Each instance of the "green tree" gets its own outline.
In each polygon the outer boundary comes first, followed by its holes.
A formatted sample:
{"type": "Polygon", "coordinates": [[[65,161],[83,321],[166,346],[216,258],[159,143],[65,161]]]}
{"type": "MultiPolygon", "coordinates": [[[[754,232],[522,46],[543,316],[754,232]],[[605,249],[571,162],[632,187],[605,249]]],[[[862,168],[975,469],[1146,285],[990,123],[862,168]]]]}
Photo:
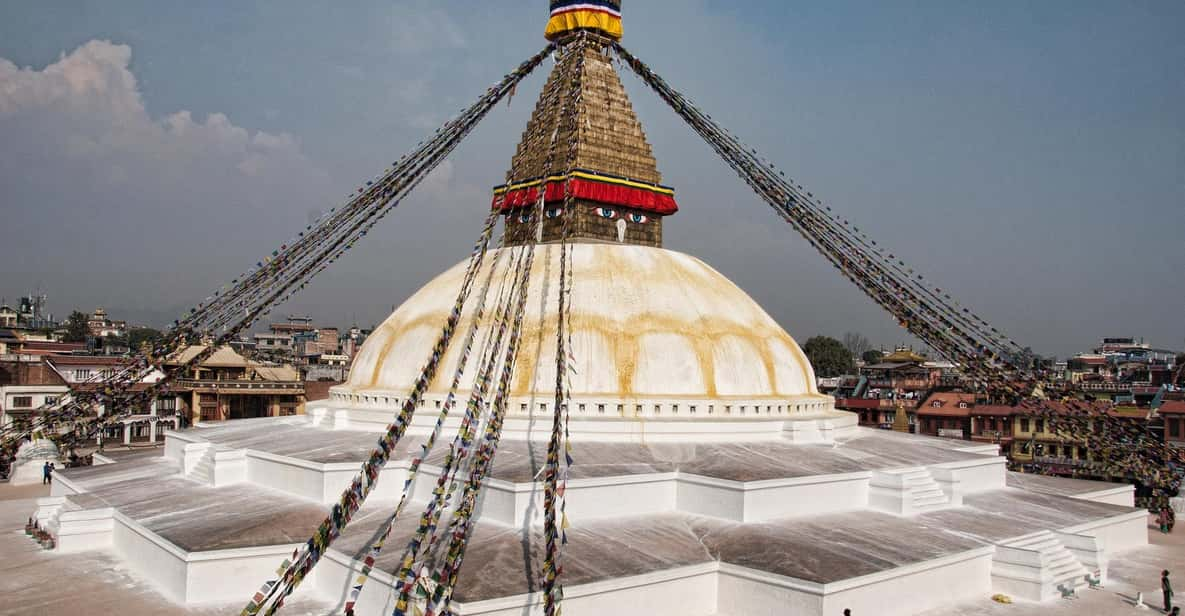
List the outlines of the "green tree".
{"type": "Polygon", "coordinates": [[[90,334],[87,315],[75,309],[66,320],[66,333],[64,339],[65,342],[86,342],[90,334]]]}
{"type": "Polygon", "coordinates": [[[133,353],[137,352],[140,348],[142,344],[146,342],[150,347],[154,345],[163,338],[163,333],[156,329],[149,327],[137,327],[129,330],[127,337],[127,344],[133,353]]]}
{"type": "Polygon", "coordinates": [[[872,364],[880,362],[885,355],[880,350],[873,349],[866,351],[862,354],[861,359],[867,364],[872,364]]]}
{"type": "Polygon", "coordinates": [[[854,373],[854,365],[853,356],[839,340],[825,336],[816,336],[807,340],[803,348],[814,369],[817,376],[825,378],[854,373]]]}

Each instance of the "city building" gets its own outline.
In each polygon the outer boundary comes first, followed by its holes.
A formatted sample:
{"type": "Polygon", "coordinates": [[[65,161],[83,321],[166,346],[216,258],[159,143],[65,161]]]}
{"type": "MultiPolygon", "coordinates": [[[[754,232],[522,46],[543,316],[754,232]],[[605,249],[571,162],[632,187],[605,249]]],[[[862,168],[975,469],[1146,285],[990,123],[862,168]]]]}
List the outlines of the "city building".
{"type": "Polygon", "coordinates": [[[103,308],[99,307],[88,317],[87,326],[91,336],[96,338],[117,337],[123,337],[127,335],[128,327],[126,321],[118,321],[110,319],[103,308]]]}
{"type": "MultiPolygon", "coordinates": [[[[188,423],[219,421],[235,419],[297,415],[304,412],[304,386],[297,370],[289,365],[268,365],[244,358],[228,346],[218,348],[208,357],[188,369],[173,382],[172,390],[180,395],[179,411],[188,423]]],[[[192,345],[181,350],[165,362],[167,367],[176,368],[188,362],[206,350],[206,345],[192,345]]]]}
{"type": "Polygon", "coordinates": [[[0,430],[10,426],[13,422],[29,416],[34,410],[60,402],[70,391],[69,385],[61,375],[45,362],[42,356],[18,354],[1,354],[0,359],[0,430]]]}
{"type": "Polygon", "coordinates": [[[936,392],[929,395],[916,410],[917,433],[946,438],[969,439],[972,431],[972,411],[976,404],[976,397],[972,394],[953,392],[936,392]]]}
{"type": "Polygon", "coordinates": [[[0,355],[6,355],[12,353],[17,353],[21,349],[22,343],[21,338],[14,333],[11,329],[0,329],[0,355]]]}
{"type": "MultiPolygon", "coordinates": [[[[96,445],[147,443],[156,443],[165,429],[175,429],[180,427],[176,411],[178,407],[177,393],[167,390],[157,394],[156,398],[144,407],[135,409],[120,418],[116,425],[107,426],[102,433],[96,436],[96,445]]],[[[102,389],[105,382],[113,378],[122,371],[128,360],[120,357],[76,355],[45,355],[42,360],[60,376],[73,392],[102,389]]],[[[164,377],[164,373],[154,368],[128,389],[132,392],[143,392],[164,377]]],[[[111,410],[100,406],[92,411],[99,415],[107,414],[111,410]]]]}
{"type": "Polygon", "coordinates": [[[0,328],[12,328],[17,327],[18,321],[18,312],[5,302],[1,302],[0,305],[0,328]]]}
{"type": "Polygon", "coordinates": [[[1157,411],[1164,421],[1164,427],[1165,441],[1177,447],[1185,447],[1185,400],[1170,400],[1163,403],[1157,411]]]}

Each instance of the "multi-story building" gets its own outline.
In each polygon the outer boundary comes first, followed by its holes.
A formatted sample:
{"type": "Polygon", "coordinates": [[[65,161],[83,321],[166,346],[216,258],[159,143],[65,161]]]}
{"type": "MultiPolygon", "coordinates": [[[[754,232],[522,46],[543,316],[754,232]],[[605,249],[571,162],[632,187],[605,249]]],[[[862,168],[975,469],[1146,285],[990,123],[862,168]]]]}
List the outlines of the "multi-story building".
{"type": "Polygon", "coordinates": [[[0,356],[19,352],[22,340],[10,329],[0,329],[0,356]]]}
{"type": "Polygon", "coordinates": [[[0,429],[10,426],[15,421],[29,416],[35,410],[48,405],[56,404],[69,394],[70,389],[67,383],[41,356],[17,354],[0,355],[0,429]]]}
{"type": "Polygon", "coordinates": [[[1013,433],[1013,426],[1015,411],[1014,407],[1003,405],[977,404],[971,409],[970,418],[970,440],[985,443],[994,443],[1000,446],[1001,452],[1007,454],[1011,452],[1014,438],[1013,433]]]}
{"type": "Polygon", "coordinates": [[[0,328],[13,328],[18,326],[18,312],[5,302],[0,302],[0,328]]]}
{"type": "Polygon", "coordinates": [[[96,338],[117,337],[123,337],[127,335],[128,328],[126,321],[119,321],[111,320],[103,308],[99,306],[93,314],[88,317],[87,324],[91,336],[96,338]]]}
{"type": "Polygon", "coordinates": [[[1163,403],[1157,411],[1164,421],[1164,437],[1166,442],[1176,447],[1185,448],[1185,400],[1168,400],[1163,403]]]}
{"type": "MultiPolygon", "coordinates": [[[[246,359],[226,345],[219,348],[208,357],[179,375],[172,385],[173,390],[181,395],[180,411],[187,422],[212,421],[259,417],[271,417],[304,413],[304,385],[296,369],[289,365],[272,366],[246,359]]],[[[165,362],[168,367],[179,368],[207,349],[204,345],[194,345],[183,349],[165,362]]]]}
{"type": "Polygon", "coordinates": [[[254,334],[253,338],[256,350],[260,352],[275,353],[286,355],[290,355],[293,351],[294,342],[292,334],[280,334],[272,332],[254,334]]]}
{"type": "Polygon", "coordinates": [[[974,394],[955,392],[936,392],[929,395],[922,404],[917,407],[916,413],[917,433],[947,438],[968,439],[972,431],[972,411],[976,404],[976,398],[974,394]]]}

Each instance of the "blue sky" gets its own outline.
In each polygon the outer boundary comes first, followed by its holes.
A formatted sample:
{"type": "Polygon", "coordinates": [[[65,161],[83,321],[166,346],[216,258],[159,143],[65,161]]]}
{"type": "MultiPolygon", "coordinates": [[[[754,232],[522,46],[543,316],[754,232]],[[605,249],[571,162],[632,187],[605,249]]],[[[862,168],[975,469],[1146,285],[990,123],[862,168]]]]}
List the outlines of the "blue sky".
{"type": "MultiPolygon", "coordinates": [[[[1185,225],[1185,5],[1179,2],[754,2],[631,0],[625,4],[626,45],[723,123],[880,241],[995,324],[1040,352],[1067,355],[1107,335],[1142,335],[1159,346],[1185,347],[1182,233],[1185,225]]],[[[545,2],[415,1],[345,3],[267,2],[204,3],[163,1],[4,3],[0,8],[0,206],[7,224],[0,293],[9,299],[40,286],[57,312],[103,305],[112,313],[162,324],[258,259],[353,187],[395,159],[516,64],[542,47],[545,2]]],[[[880,345],[909,339],[774,215],[634,78],[622,75],[670,185],[676,186],[682,211],[666,223],[667,247],[697,255],[732,278],[799,339],[861,331],[880,345]]],[[[480,225],[489,190],[502,176],[545,76],[540,72],[462,146],[455,158],[349,256],[281,311],[308,312],[324,322],[373,324],[430,278],[464,256],[480,225]]]]}

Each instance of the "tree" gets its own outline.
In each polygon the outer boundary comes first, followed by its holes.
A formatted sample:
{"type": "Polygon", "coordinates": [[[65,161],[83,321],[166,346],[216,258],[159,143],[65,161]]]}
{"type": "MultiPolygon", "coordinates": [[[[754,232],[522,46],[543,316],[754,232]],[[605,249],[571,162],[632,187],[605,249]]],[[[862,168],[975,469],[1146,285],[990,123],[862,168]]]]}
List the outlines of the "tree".
{"type": "Polygon", "coordinates": [[[825,336],[816,336],[807,340],[803,348],[814,369],[817,376],[826,378],[838,376],[854,372],[854,363],[852,355],[839,340],[825,336]]]}
{"type": "Polygon", "coordinates": [[[138,351],[142,344],[146,342],[150,348],[163,338],[163,333],[156,329],[149,327],[137,327],[130,329],[127,335],[127,346],[134,352],[138,351]]]}
{"type": "Polygon", "coordinates": [[[871,349],[866,351],[861,355],[861,359],[867,364],[879,363],[885,355],[879,350],[875,349],[871,349]]]}
{"type": "Polygon", "coordinates": [[[86,342],[90,334],[87,315],[75,309],[66,320],[66,333],[64,339],[65,342],[86,342]]]}
{"type": "Polygon", "coordinates": [[[853,332],[846,332],[843,337],[843,345],[853,357],[862,357],[865,353],[873,348],[871,343],[866,337],[861,334],[853,332]]]}

